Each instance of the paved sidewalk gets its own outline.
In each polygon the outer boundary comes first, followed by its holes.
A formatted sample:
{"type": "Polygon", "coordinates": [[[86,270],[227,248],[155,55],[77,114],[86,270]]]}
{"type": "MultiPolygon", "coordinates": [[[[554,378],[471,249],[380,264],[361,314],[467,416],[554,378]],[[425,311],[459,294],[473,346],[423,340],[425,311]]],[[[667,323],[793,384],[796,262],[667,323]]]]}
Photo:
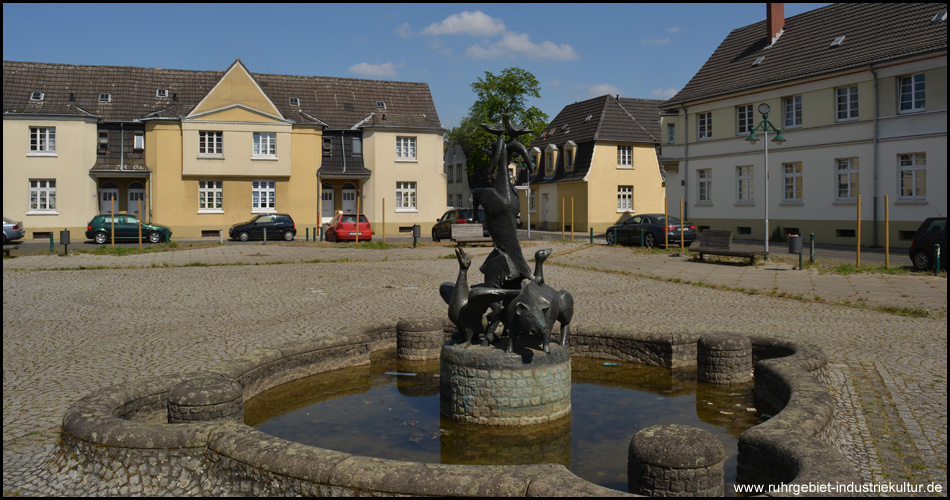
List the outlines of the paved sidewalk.
{"type": "MultiPolygon", "coordinates": [[[[79,480],[52,461],[59,424],[68,405],[100,387],[153,375],[191,371],[254,349],[292,340],[329,334],[338,326],[340,314],[364,319],[370,309],[377,320],[446,314],[436,291],[440,282],[453,281],[458,270],[451,245],[426,244],[417,248],[370,250],[308,244],[223,245],[122,257],[81,254],[21,257],[3,260],[4,336],[3,387],[4,495],[81,495],[86,491],[79,480]]],[[[828,354],[842,448],[865,482],[939,484],[947,491],[946,377],[947,279],[928,275],[824,275],[777,261],[754,266],[692,261],[687,257],[587,244],[534,241],[526,243],[524,253],[530,259],[537,248],[554,247],[544,275],[553,286],[570,290],[576,299],[575,325],[639,327],[645,331],[731,331],[768,335],[816,344],[828,354]],[[882,308],[925,309],[929,317],[908,317],[882,312],[882,308]]],[[[466,247],[474,262],[481,262],[491,249],[487,246],[466,247]]]]}

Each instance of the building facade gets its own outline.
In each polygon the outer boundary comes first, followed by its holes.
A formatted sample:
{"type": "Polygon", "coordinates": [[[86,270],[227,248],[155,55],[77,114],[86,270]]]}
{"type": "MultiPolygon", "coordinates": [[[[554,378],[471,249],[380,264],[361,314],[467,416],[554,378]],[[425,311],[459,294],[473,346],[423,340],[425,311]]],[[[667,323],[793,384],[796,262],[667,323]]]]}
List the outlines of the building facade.
{"type": "Polygon", "coordinates": [[[659,125],[658,100],[622,98],[606,95],[566,106],[528,148],[534,166],[520,172],[517,184],[531,188],[520,190],[522,201],[522,221],[538,229],[604,232],[608,227],[624,220],[637,213],[664,213],[664,181],[658,161],[659,125]]]}
{"type": "Polygon", "coordinates": [[[290,213],[301,233],[329,220],[335,211],[366,213],[376,232],[410,230],[413,224],[431,225],[442,212],[446,188],[441,166],[442,129],[426,84],[319,77],[251,74],[238,59],[224,72],[100,66],[85,66],[5,61],[3,98],[4,214],[22,219],[31,238],[62,229],[83,232],[88,221],[97,213],[122,212],[140,214],[142,219],[170,226],[176,238],[212,236],[259,213],[290,213]]]}
{"type": "Polygon", "coordinates": [[[688,84],[662,106],[662,162],[667,173],[668,196],[685,198],[688,217],[700,227],[733,230],[737,239],[764,240],[767,217],[771,241],[782,241],[786,234],[815,234],[816,241],[827,244],[862,245],[907,247],[919,223],[927,217],[947,214],[947,4],[835,4],[785,19],[782,4],[768,4],[766,20],[732,31],[688,84]],[[768,121],[779,129],[785,142],[776,144],[774,130],[764,142],[762,104],[768,105],[768,121]],[[753,145],[747,139],[754,130],[761,141],[753,145]]]}

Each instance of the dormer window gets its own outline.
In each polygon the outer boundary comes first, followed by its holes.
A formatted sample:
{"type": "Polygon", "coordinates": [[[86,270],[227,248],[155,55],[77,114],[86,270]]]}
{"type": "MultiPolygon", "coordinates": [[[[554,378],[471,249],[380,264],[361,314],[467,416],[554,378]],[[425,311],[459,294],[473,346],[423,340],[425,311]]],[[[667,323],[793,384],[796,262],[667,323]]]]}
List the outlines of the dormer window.
{"type": "Polygon", "coordinates": [[[564,147],[564,157],[565,171],[573,171],[574,167],[574,162],[576,151],[577,145],[572,141],[568,141],[564,147]]]}
{"type": "Polygon", "coordinates": [[[111,94],[107,93],[100,93],[99,96],[99,102],[102,103],[106,103],[111,102],[111,94]]]}
{"type": "Polygon", "coordinates": [[[291,106],[295,106],[299,107],[300,103],[299,98],[295,97],[290,97],[289,99],[289,103],[291,106]]]}
{"type": "Polygon", "coordinates": [[[30,100],[35,101],[40,101],[44,100],[45,94],[46,93],[40,92],[32,92],[31,95],[30,100]]]}
{"type": "Polygon", "coordinates": [[[541,156],[541,150],[537,147],[533,147],[530,153],[532,157],[533,163],[530,167],[530,171],[532,175],[536,174],[538,169],[538,165],[540,164],[541,156]]]}
{"type": "Polygon", "coordinates": [[[376,101],[376,108],[382,110],[383,110],[387,109],[386,105],[384,101],[376,101]]]}
{"type": "Polygon", "coordinates": [[[555,145],[551,144],[546,148],[545,153],[545,162],[544,177],[549,178],[553,177],[556,170],[556,166],[558,149],[555,145]]]}
{"type": "Polygon", "coordinates": [[[168,93],[167,89],[157,89],[156,92],[156,97],[161,98],[166,98],[168,97],[168,93]]]}

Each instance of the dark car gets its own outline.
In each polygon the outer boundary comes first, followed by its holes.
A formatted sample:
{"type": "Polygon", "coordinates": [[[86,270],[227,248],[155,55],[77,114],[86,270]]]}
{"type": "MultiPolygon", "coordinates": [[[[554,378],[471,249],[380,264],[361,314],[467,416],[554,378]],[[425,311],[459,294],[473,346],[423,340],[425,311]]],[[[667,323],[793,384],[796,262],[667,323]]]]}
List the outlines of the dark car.
{"type": "Polygon", "coordinates": [[[3,243],[4,245],[11,241],[22,239],[25,235],[25,229],[23,223],[18,221],[14,221],[3,216],[3,243]]]}
{"type": "MultiPolygon", "coordinates": [[[[437,221],[432,230],[432,241],[437,242],[443,239],[451,239],[451,224],[466,224],[483,222],[485,219],[485,214],[483,210],[478,210],[478,218],[476,219],[473,209],[456,208],[448,210],[437,221]]],[[[487,230],[483,235],[488,236],[487,230]]]]}
{"type": "Polygon", "coordinates": [[[372,237],[371,225],[365,215],[360,214],[358,224],[357,222],[357,214],[337,213],[328,225],[326,232],[326,240],[330,242],[335,242],[343,240],[349,240],[370,241],[372,237]]]}
{"type": "MultiPolygon", "coordinates": [[[[633,216],[622,223],[608,228],[606,232],[607,244],[642,245],[649,248],[664,245],[668,234],[670,244],[679,244],[681,238],[681,221],[675,217],[666,217],[662,214],[645,214],[633,216]]],[[[682,238],[686,246],[696,240],[697,232],[694,224],[684,221],[682,225],[683,229],[682,238]]]]}
{"type": "Polygon", "coordinates": [[[253,239],[265,239],[265,233],[268,240],[273,240],[282,239],[288,241],[292,241],[296,234],[295,224],[291,216],[284,214],[262,214],[254,217],[246,222],[232,225],[229,231],[229,238],[243,241],[247,241],[253,239]]]}
{"type": "Polygon", "coordinates": [[[140,237],[151,243],[169,242],[172,232],[168,227],[160,225],[141,222],[138,218],[132,215],[123,214],[109,215],[96,215],[89,223],[85,234],[86,238],[95,241],[98,245],[111,241],[113,232],[115,241],[139,241],[140,237]]]}
{"type": "Polygon", "coordinates": [[[927,219],[920,225],[913,238],[909,251],[909,255],[914,267],[919,270],[929,270],[933,268],[935,261],[935,244],[939,244],[941,249],[940,267],[946,270],[946,260],[945,251],[947,244],[947,217],[933,217],[927,219]]]}

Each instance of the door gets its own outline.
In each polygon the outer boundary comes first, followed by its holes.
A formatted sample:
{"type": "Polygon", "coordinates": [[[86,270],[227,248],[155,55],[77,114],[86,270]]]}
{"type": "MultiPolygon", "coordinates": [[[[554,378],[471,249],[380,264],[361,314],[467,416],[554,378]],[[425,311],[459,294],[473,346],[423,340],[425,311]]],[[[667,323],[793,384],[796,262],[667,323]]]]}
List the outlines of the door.
{"type": "Polygon", "coordinates": [[[117,185],[111,182],[107,182],[99,189],[100,205],[100,213],[104,214],[108,214],[112,212],[113,208],[112,202],[114,201],[114,211],[116,212],[120,211],[119,192],[117,185]]]}
{"type": "Polygon", "coordinates": [[[321,223],[329,223],[334,215],[334,193],[332,185],[325,183],[322,185],[321,200],[321,223]]]}
{"type": "Polygon", "coordinates": [[[357,190],[353,184],[348,183],[343,186],[341,194],[342,199],[341,208],[344,213],[355,213],[357,206],[356,198],[357,194],[357,190]]]}
{"type": "Polygon", "coordinates": [[[127,212],[133,216],[140,217],[139,207],[145,208],[145,192],[144,185],[139,182],[134,182],[130,184],[128,192],[128,199],[127,212]]]}

